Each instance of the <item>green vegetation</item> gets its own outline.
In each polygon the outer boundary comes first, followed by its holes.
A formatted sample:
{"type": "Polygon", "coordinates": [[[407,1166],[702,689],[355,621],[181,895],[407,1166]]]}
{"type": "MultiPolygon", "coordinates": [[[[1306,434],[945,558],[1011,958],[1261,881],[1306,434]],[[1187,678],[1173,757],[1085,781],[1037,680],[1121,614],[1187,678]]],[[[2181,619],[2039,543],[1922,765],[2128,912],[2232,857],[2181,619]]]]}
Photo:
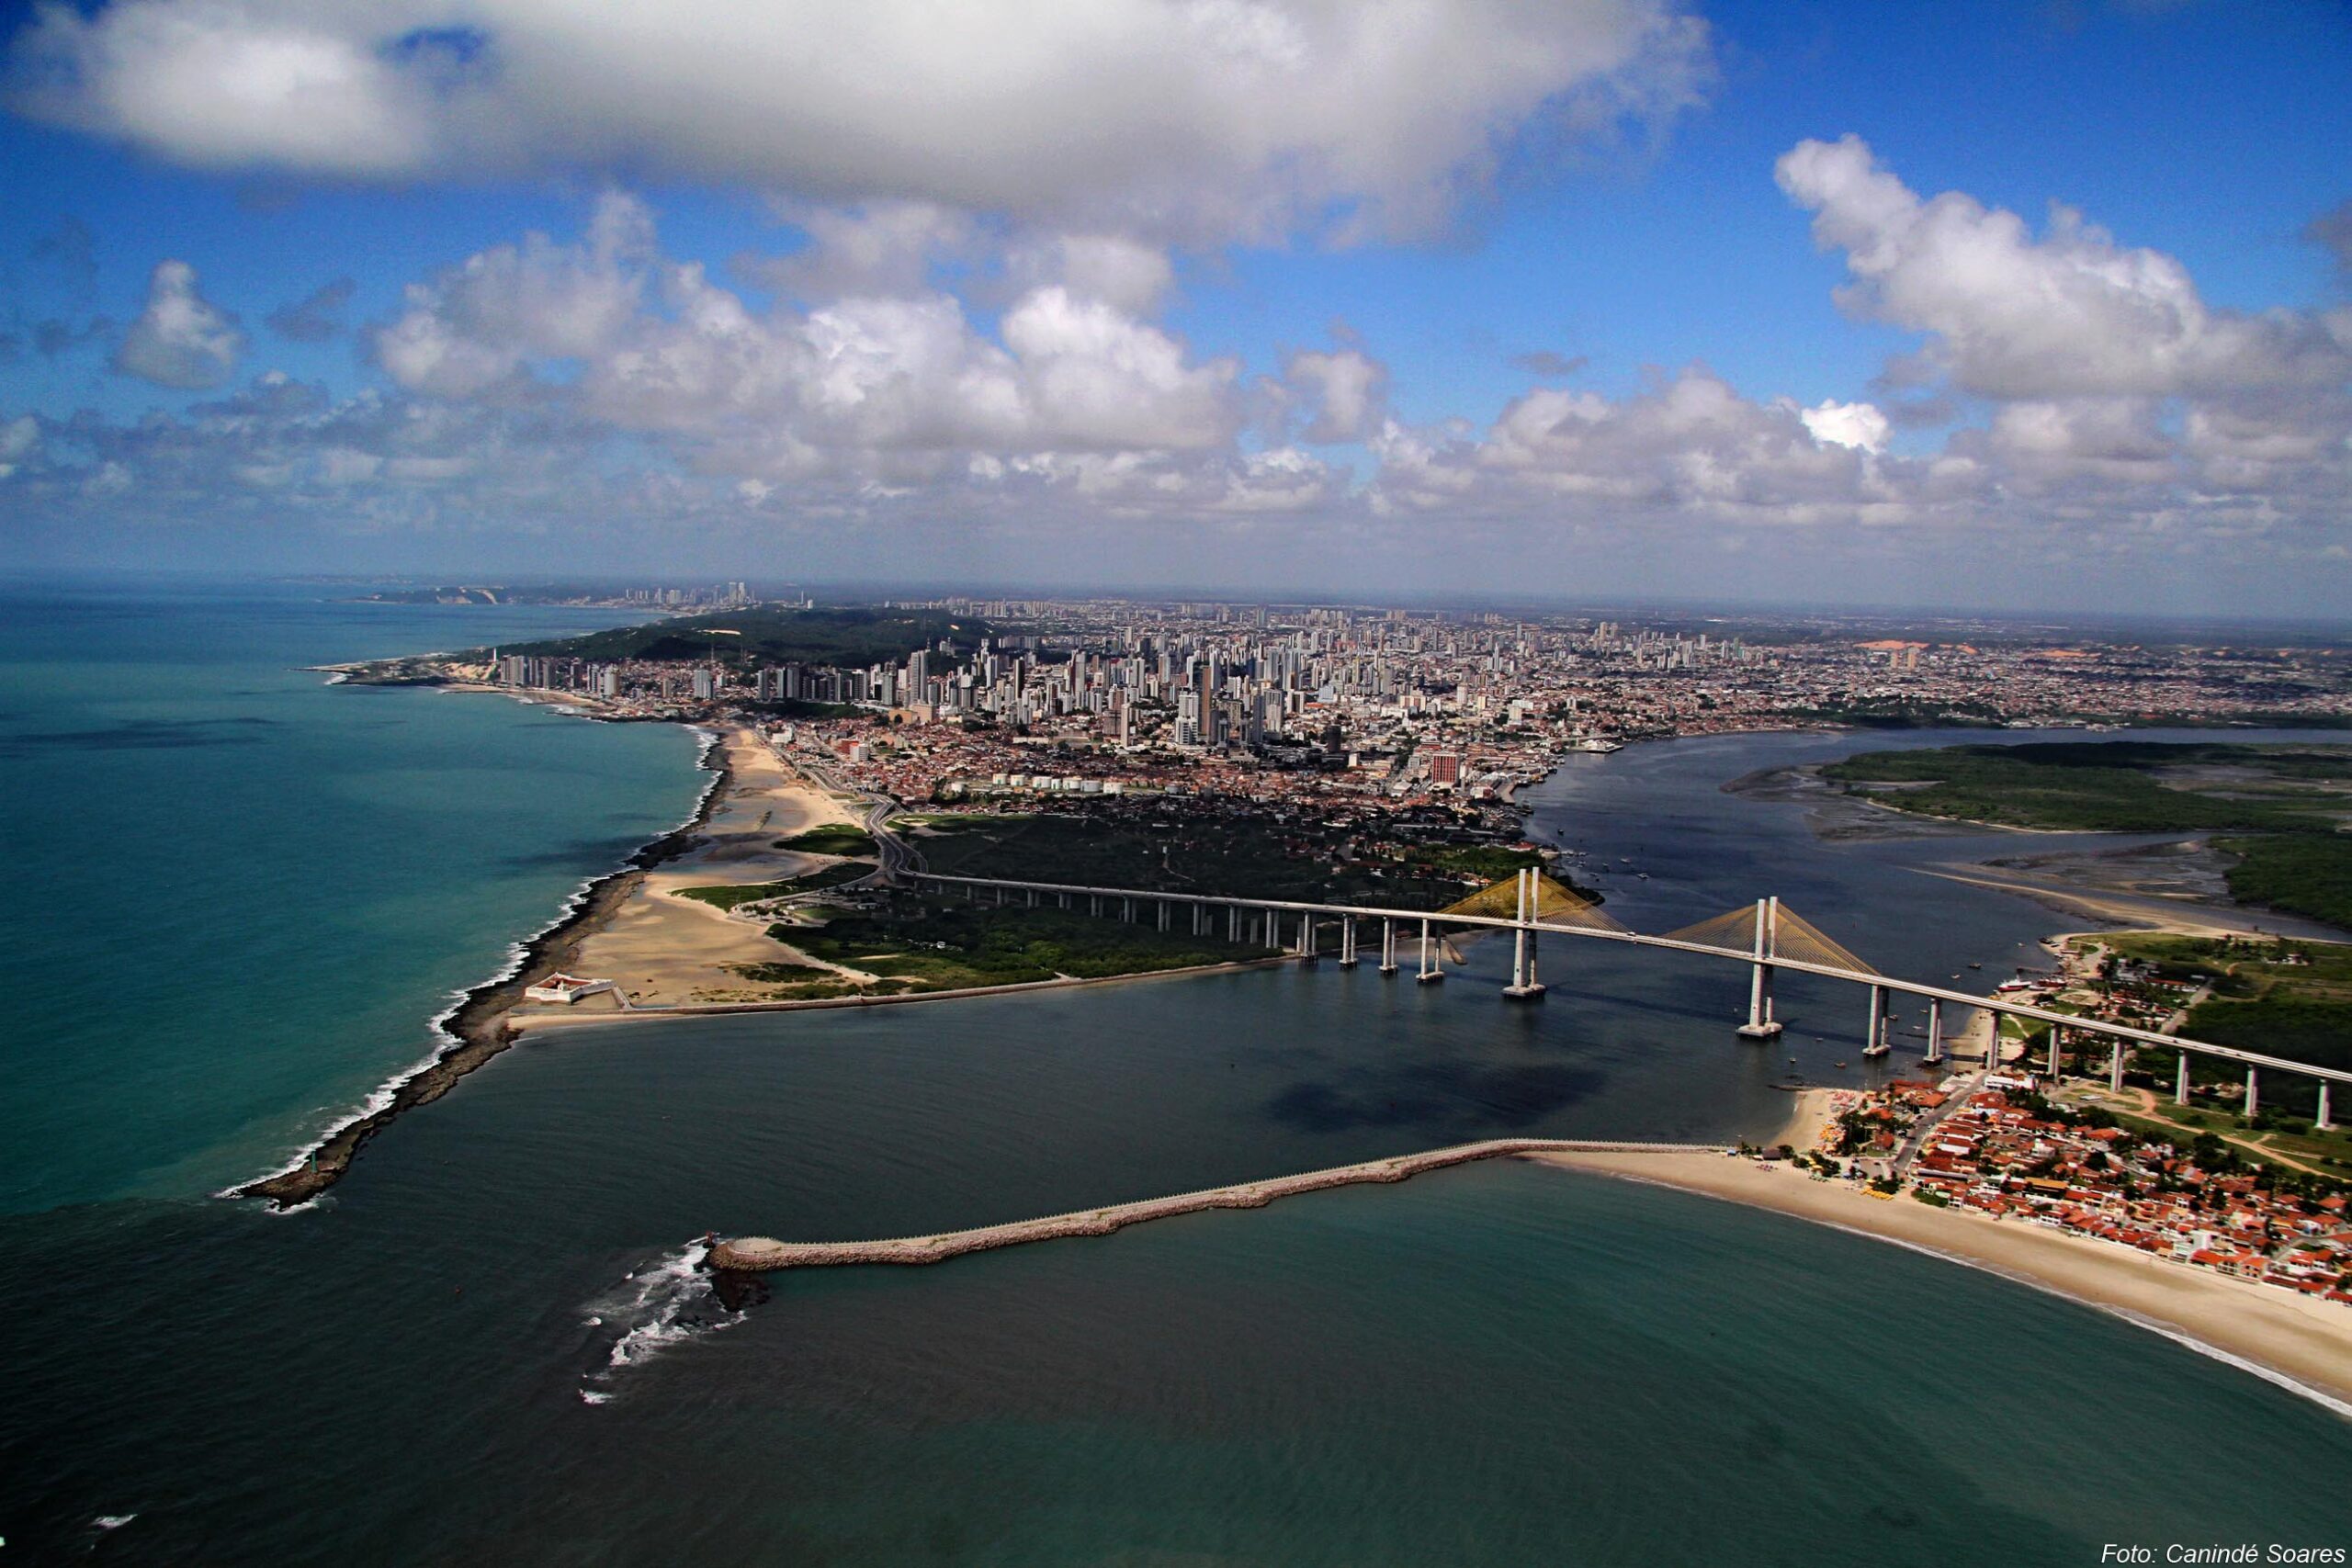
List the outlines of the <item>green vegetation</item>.
{"type": "Polygon", "coordinates": [[[1894,784],[1916,786],[1873,792],[1874,797],[1904,809],[1951,818],[2052,830],[2154,832],[2212,829],[2298,831],[2332,829],[2347,799],[2315,786],[2352,781],[2352,748],[2259,748],[2220,743],[2172,744],[2114,742],[1986,745],[1861,753],[1822,768],[1823,777],[1854,786],[1894,784]]]}
{"type": "Polygon", "coordinates": [[[984,621],[931,611],[865,608],[792,609],[760,607],[670,619],[641,626],[606,629],[580,637],[503,647],[502,652],[597,660],[695,660],[717,656],[729,662],[773,663],[788,661],[851,667],[899,659],[945,639],[968,649],[991,630],[984,621]]]}
{"type": "Polygon", "coordinates": [[[1141,919],[1134,924],[1052,907],[978,906],[947,897],[899,895],[875,910],[841,914],[820,928],[776,926],[770,933],[819,958],[902,982],[901,989],[928,991],[1043,981],[1060,976],[1099,977],[1262,957],[1256,949],[1227,943],[1218,933],[1195,937],[1182,926],[1164,934],[1141,919]]]}
{"type": "Polygon", "coordinates": [[[873,874],[873,867],[850,862],[827,867],[803,876],[761,884],[695,886],[677,890],[679,896],[708,904],[724,910],[730,910],[744,903],[821,890],[873,874]]]}
{"type": "Polygon", "coordinates": [[[1440,908],[1459,900],[1472,887],[1507,876],[1521,866],[1544,864],[1541,855],[1498,845],[1419,843],[1268,814],[1182,815],[1131,809],[1121,813],[937,818],[919,846],[931,871],[950,874],[1095,886],[1158,887],[1175,892],[1363,903],[1399,908],[1440,908]]]}
{"type": "Polygon", "coordinates": [[[2287,835],[2216,840],[2216,847],[2242,858],[2226,874],[2232,897],[2242,901],[2319,919],[2336,926],[2352,926],[2352,839],[2341,834],[2301,833],[2287,835]]]}
{"type": "Polygon", "coordinates": [[[1540,852],[1496,845],[1425,847],[1415,850],[1414,860],[1420,865],[1465,876],[1476,876],[1486,882],[1498,881],[1528,867],[1542,869],[1548,863],[1540,852]]]}
{"type": "Polygon", "coordinates": [[[2352,838],[2339,830],[2352,812],[2352,749],[2341,746],[2251,746],[2239,744],[2113,742],[1987,745],[1862,753],[1822,768],[1823,776],[1901,810],[2038,829],[2136,832],[2224,830],[2249,835],[2215,840],[2240,862],[2226,874],[2233,898],[2340,925],[2352,924],[2352,838]]]}
{"type": "Polygon", "coordinates": [[[797,699],[746,700],[736,705],[747,712],[774,717],[796,719],[825,719],[879,718],[874,711],[852,705],[819,702],[797,699]]]}
{"type": "MultiPolygon", "coordinates": [[[[2190,1010],[2180,1032],[2209,1043],[2330,1066],[2352,1068],[2352,945],[2254,938],[2204,938],[2132,931],[2096,938],[2119,955],[2147,963],[2156,977],[2183,983],[2210,976],[2211,994],[2190,1010]]],[[[2262,1085],[2261,1101],[2267,1111],[2309,1115],[2315,1106],[2315,1084],[2276,1073],[2262,1085]]],[[[2243,1073],[2227,1063],[2192,1057],[2192,1078],[2196,1087],[2233,1087],[2243,1082],[2243,1073]]],[[[2134,1054],[2135,1068],[2168,1087],[2177,1057],[2168,1048],[2143,1047],[2134,1054]]]]}
{"type": "Polygon", "coordinates": [[[746,979],[763,984],[786,984],[804,981],[815,976],[829,975],[832,973],[819,966],[781,962],[769,962],[758,964],[727,965],[729,970],[746,979]]]}
{"type": "Polygon", "coordinates": [[[877,852],[876,841],[865,829],[846,824],[829,824],[775,842],[776,848],[810,853],[836,856],[873,857],[877,852]]]}
{"type": "Polygon", "coordinates": [[[1989,704],[1964,701],[1945,702],[1891,696],[1861,698],[1793,711],[1792,716],[1869,728],[1991,728],[2002,723],[1998,710],[1989,704]]]}

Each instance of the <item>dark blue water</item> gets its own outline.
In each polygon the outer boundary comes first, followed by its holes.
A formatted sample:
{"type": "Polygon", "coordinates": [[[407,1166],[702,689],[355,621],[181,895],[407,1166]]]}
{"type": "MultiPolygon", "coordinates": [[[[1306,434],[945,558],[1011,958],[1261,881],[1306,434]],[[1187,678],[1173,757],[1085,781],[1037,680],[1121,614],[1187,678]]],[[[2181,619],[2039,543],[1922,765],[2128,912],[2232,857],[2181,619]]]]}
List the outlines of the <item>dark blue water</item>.
{"type": "MultiPolygon", "coordinates": [[[[917,1008],[618,1025],[535,1037],[390,1130],[316,1211],[279,1218],[204,1195],[275,1157],[417,1054],[429,1015],[626,847],[682,816],[696,786],[684,735],[593,726],[488,699],[320,689],[285,665],[491,638],[479,614],[186,594],[111,604],[144,655],[113,675],[61,676],[34,638],[12,641],[8,734],[85,733],[141,717],[114,705],[158,669],[179,683],[165,716],[282,718],[261,742],[0,749],[10,796],[49,814],[22,847],[46,868],[8,897],[10,983],[42,998],[39,1039],[11,1028],[5,1155],[17,1212],[0,1218],[0,1532],[14,1561],[666,1563],[707,1556],[777,1562],[2095,1562],[2105,1540],[2345,1540],[2352,1423],[2132,1326],[1961,1268],[1773,1216],[1549,1170],[1483,1168],[917,1269],[788,1276],[739,1314],[678,1264],[706,1228],[811,1236],[911,1232],[1107,1201],[1510,1130],[1711,1135],[1778,1121],[1767,1055],[1730,1039],[1745,976],[1564,940],[1547,945],[1548,1001],[1515,1008],[1496,995],[1507,953],[1489,943],[1443,988],[1325,967],[917,1008]],[[41,909],[111,817],[171,824],[69,917],[41,909]],[[192,959],[169,993],[110,987],[145,931],[192,959]],[[334,967],[313,989],[271,992],[268,958],[331,944],[334,967]],[[2197,1484],[2179,1483],[2182,1435],[2194,1433],[2197,1484]]],[[[1542,824],[1652,878],[1611,877],[1612,910],[1652,930],[1772,891],[1885,969],[1933,977],[1970,955],[1998,965],[2061,918],[1906,869],[1920,845],[1821,845],[1793,809],[1722,795],[1722,779],[1849,741],[1776,737],[1641,749],[1577,762],[1537,796],[1542,824]]],[[[1860,1027],[1855,998],[1792,988],[1790,1054],[1827,1077],[1860,1027]]]]}

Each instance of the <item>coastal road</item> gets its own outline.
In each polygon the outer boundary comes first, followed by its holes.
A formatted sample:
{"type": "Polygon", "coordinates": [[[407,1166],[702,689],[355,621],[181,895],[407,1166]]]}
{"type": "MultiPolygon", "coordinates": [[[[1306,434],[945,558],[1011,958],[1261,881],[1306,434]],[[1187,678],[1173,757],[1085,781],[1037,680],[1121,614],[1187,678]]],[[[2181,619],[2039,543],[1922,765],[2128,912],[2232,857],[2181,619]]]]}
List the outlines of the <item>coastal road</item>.
{"type": "Polygon", "coordinates": [[[1979,1090],[1990,1068],[1971,1075],[1951,1093],[1945,1103],[1919,1118],[1898,1148],[1892,1168],[1897,1178],[1905,1178],[1938,1126],[1979,1090]]]}
{"type": "Polygon", "coordinates": [[[876,841],[878,865],[875,875],[842,886],[860,886],[875,881],[893,881],[904,871],[924,869],[922,855],[889,826],[890,820],[903,810],[903,804],[893,796],[839,780],[828,764],[808,754],[786,759],[780,751],[779,759],[814,779],[820,786],[833,793],[854,795],[865,807],[861,826],[876,841]]]}

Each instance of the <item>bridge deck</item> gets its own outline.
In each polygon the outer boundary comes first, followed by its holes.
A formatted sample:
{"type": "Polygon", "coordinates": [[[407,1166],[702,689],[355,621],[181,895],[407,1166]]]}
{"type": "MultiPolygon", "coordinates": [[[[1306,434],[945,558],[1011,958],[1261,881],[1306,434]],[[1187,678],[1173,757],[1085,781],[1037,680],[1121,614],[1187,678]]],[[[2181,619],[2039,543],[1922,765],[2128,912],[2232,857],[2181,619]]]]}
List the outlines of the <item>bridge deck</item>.
{"type": "MultiPolygon", "coordinates": [[[[1667,950],[1753,964],[1753,952],[1595,925],[1538,924],[1523,928],[1515,919],[1427,910],[1333,905],[1310,902],[973,877],[922,872],[906,874],[910,881],[944,886],[990,887],[1045,895],[1112,897],[1335,917],[1494,930],[1530,930],[1540,933],[1667,950]]],[[[1899,978],[1872,972],[1775,955],[1768,961],[1770,968],[1806,974],[2041,1022],[2115,1039],[2169,1047],[2255,1067],[2275,1068],[2326,1081],[2352,1084],[2352,1071],[2261,1054],[1899,978]]]]}

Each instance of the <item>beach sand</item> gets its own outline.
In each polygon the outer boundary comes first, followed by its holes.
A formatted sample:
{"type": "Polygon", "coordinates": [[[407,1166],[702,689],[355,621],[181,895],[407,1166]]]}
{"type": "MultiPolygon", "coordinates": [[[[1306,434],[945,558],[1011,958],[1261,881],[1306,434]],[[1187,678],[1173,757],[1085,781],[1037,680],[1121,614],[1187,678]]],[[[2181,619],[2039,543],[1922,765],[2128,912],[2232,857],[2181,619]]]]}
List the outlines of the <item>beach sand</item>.
{"type": "Polygon", "coordinates": [[[1793,1102],[1789,1116],[1778,1133],[1763,1141],[1767,1148],[1786,1143],[1800,1153],[1813,1150],[1822,1140],[1823,1134],[1832,1127],[1838,1114],[1861,1101],[1863,1096],[1856,1090],[1823,1088],[1800,1090],[1789,1096],[1793,1102]]]}
{"type": "Polygon", "coordinates": [[[2239,1280],[2037,1224],[1923,1204],[1906,1193],[1888,1201],[1871,1197],[1858,1185],[1718,1155],[1564,1152],[1529,1156],[1565,1168],[1655,1183],[1781,1213],[1931,1251],[2131,1316],[2265,1370],[2342,1404],[2352,1404],[2352,1309],[2251,1281],[2239,1280]]]}
{"type": "MultiPolygon", "coordinates": [[[[808,874],[835,862],[831,858],[776,849],[776,841],[826,824],[853,824],[853,814],[785,762],[749,728],[735,728],[719,735],[729,777],[693,849],[650,870],[605,920],[586,931],[569,962],[573,973],[612,980],[634,1004],[653,1006],[755,1000],[775,988],[745,979],[729,965],[815,962],[765,934],[767,921],[733,918],[713,906],[678,896],[681,888],[770,882],[808,874]]],[[[586,998],[570,1008],[524,1004],[508,1020],[518,1029],[618,1007],[607,995],[586,998]]]]}
{"type": "Polygon", "coordinates": [[[1920,868],[1925,874],[2027,897],[2062,913],[2087,915],[2120,927],[2203,937],[2245,935],[2263,931],[2262,920],[2270,920],[2274,931],[2282,917],[2259,909],[2232,909],[2156,897],[2064,886],[1989,864],[1920,868]]]}

